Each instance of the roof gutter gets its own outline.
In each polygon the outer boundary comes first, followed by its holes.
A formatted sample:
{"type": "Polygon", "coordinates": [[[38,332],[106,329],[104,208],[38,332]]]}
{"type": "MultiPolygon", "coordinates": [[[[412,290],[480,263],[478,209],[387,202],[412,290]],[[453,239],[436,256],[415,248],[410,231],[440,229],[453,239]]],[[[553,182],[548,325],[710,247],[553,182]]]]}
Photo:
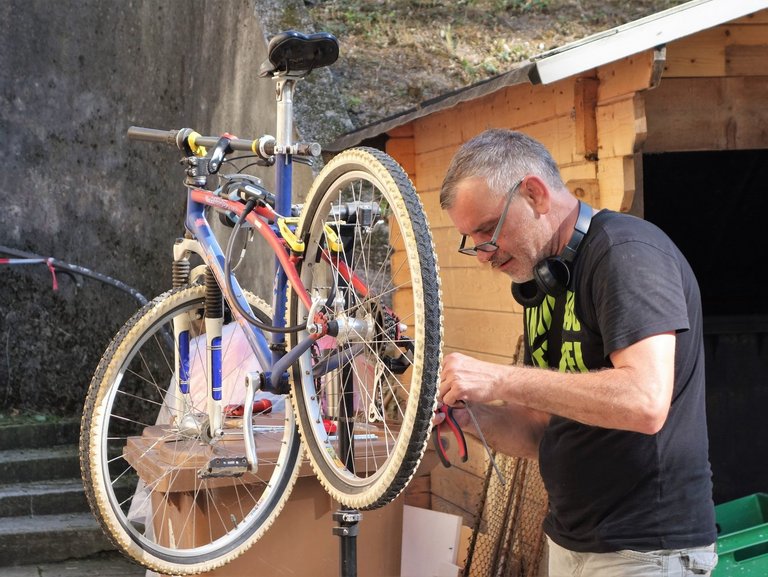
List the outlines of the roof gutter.
{"type": "Polygon", "coordinates": [[[768,7],[768,0],[695,0],[585,38],[581,40],[541,54],[534,58],[535,72],[531,82],[545,84],[552,83],[667,43],[755,12],[768,7]]]}

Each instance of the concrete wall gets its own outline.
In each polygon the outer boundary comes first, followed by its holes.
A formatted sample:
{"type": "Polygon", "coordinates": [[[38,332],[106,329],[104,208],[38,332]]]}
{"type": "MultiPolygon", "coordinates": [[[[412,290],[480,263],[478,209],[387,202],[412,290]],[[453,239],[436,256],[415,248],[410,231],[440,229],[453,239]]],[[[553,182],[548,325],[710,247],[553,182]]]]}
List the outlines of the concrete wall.
{"type": "MultiPolygon", "coordinates": [[[[251,0],[141,0],[125,1],[81,0],[6,0],[0,4],[0,232],[0,245],[53,257],[115,277],[151,298],[169,288],[172,241],[182,234],[183,190],[177,151],[154,145],[127,141],[126,130],[132,124],[161,128],[193,127],[201,133],[214,134],[227,131],[246,138],[274,132],[274,91],[271,80],[257,78],[258,67],[266,57],[266,37],[281,29],[307,26],[301,2],[255,2],[251,0]]],[[[0,267],[0,414],[31,410],[78,413],[88,381],[110,338],[139,305],[130,295],[103,284],[83,279],[80,287],[60,274],[58,291],[52,291],[50,274],[44,266],[0,267]]],[[[327,142],[323,129],[335,135],[350,127],[342,112],[333,111],[333,87],[327,70],[316,71],[297,93],[305,117],[313,110],[306,105],[320,101],[326,122],[321,126],[299,121],[305,137],[327,142]]],[[[255,258],[249,265],[252,286],[267,295],[272,281],[263,264],[272,260],[255,258]]],[[[311,170],[300,166],[294,180],[299,198],[311,179],[311,170]]],[[[267,171],[261,175],[267,183],[273,182],[267,171]]]]}

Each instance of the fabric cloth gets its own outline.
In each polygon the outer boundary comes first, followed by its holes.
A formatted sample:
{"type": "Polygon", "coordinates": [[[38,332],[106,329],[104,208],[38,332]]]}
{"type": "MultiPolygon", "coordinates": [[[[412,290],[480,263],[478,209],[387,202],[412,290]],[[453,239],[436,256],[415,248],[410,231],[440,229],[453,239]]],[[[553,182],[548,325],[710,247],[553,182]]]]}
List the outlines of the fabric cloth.
{"type": "MultiPolygon", "coordinates": [[[[252,350],[244,333],[237,323],[231,322],[222,327],[222,393],[223,405],[244,403],[245,397],[245,380],[248,373],[262,370],[260,364],[252,350]]],[[[189,372],[190,396],[193,406],[204,412],[209,394],[207,380],[207,344],[205,334],[190,340],[190,365],[189,372]]],[[[261,390],[255,392],[254,400],[268,399],[272,402],[272,412],[285,412],[285,396],[277,395],[261,390]]]]}
{"type": "Polygon", "coordinates": [[[566,294],[556,299],[548,296],[540,306],[525,310],[526,362],[533,365],[557,367],[561,372],[584,372],[612,366],[608,355],[647,337],[673,330],[676,334],[674,390],[669,415],[661,431],[654,435],[589,426],[554,415],[540,444],[540,469],[551,503],[543,528],[552,541],[574,552],[653,551],[707,546],[716,540],[705,409],[704,368],[701,303],[697,282],[687,261],[670,239],[652,223],[627,215],[604,210],[595,215],[575,261],[571,284],[566,294]]]}

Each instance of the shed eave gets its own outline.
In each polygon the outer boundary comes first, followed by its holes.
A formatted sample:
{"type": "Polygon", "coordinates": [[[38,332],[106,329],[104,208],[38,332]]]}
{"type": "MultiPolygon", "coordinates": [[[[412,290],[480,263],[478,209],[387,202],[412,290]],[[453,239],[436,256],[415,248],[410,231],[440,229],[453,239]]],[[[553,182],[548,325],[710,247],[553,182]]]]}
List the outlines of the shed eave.
{"type": "Polygon", "coordinates": [[[544,84],[549,84],[624,58],[741,17],[768,8],[768,0],[696,0],[611,29],[541,54],[535,57],[535,80],[544,84]]]}

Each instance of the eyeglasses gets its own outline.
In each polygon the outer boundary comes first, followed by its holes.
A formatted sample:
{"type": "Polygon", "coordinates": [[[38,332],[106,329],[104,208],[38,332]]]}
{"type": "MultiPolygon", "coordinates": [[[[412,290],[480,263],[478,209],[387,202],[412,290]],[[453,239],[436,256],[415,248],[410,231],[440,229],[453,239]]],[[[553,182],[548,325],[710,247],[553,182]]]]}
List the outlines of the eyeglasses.
{"type": "Polygon", "coordinates": [[[498,248],[497,241],[507,214],[511,201],[520,185],[524,179],[521,179],[508,190],[506,201],[497,225],[490,241],[483,242],[473,247],[465,247],[469,235],[462,235],[462,239],[458,251],[462,254],[472,256],[476,256],[478,252],[489,253],[495,252],[498,248]]]}

